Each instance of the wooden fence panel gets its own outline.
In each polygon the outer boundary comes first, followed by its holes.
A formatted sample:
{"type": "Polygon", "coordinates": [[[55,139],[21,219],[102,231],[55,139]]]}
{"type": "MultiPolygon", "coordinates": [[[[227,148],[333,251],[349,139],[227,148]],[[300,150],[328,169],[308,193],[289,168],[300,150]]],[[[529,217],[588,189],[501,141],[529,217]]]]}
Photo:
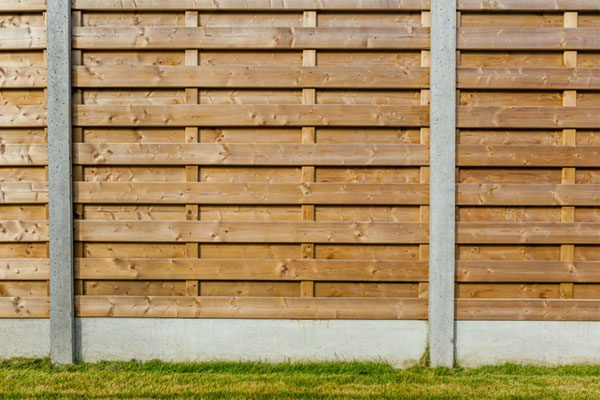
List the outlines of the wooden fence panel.
{"type": "Polygon", "coordinates": [[[47,318],[49,314],[48,205],[47,163],[46,95],[45,26],[45,1],[23,1],[8,0],[0,2],[0,225],[0,317],[20,317],[47,318]]]}
{"type": "Polygon", "coordinates": [[[458,128],[457,245],[456,303],[458,319],[598,320],[600,316],[600,217],[599,156],[600,101],[598,81],[600,77],[600,4],[596,1],[565,1],[459,0],[460,17],[458,78],[459,100],[457,123],[458,128]]]}
{"type": "MultiPolygon", "coordinates": [[[[428,164],[429,11],[427,1],[256,1],[92,2],[74,1],[74,171],[77,315],[84,316],[227,317],[272,318],[427,318],[428,164]]],[[[19,159],[20,149],[13,149],[12,158],[19,159]]]]}

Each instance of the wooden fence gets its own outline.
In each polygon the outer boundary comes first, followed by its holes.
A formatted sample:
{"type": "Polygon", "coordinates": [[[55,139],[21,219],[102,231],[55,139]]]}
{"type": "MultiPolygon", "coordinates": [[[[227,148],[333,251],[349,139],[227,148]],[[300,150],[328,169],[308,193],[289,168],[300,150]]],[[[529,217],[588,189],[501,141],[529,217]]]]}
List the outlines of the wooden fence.
{"type": "MultiPolygon", "coordinates": [[[[429,234],[429,1],[423,0],[308,1],[73,0],[73,158],[76,315],[84,317],[189,317],[427,319],[429,234]]],[[[600,12],[597,1],[459,0],[457,98],[456,318],[462,319],[600,320],[600,12]]],[[[45,130],[44,1],[0,1],[0,258],[0,317],[48,317],[47,140],[45,130]]]]}

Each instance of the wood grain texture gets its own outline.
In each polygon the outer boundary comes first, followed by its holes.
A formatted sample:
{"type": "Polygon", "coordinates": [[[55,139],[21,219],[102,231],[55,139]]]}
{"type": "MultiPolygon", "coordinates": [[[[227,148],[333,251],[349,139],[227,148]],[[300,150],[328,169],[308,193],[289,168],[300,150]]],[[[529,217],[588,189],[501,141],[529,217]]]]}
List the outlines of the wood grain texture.
{"type": "MultiPolygon", "coordinates": [[[[426,243],[428,239],[428,225],[423,223],[357,222],[261,222],[249,221],[245,222],[231,221],[115,221],[81,220],[75,222],[75,240],[83,241],[152,242],[234,242],[257,243],[265,242],[294,243],[426,243]]],[[[0,228],[4,224],[0,221],[0,228]]],[[[8,237],[14,237],[16,233],[8,237]]]]}
{"type": "MultiPolygon", "coordinates": [[[[334,28],[304,27],[277,28],[255,27],[215,28],[193,27],[140,27],[134,28],[112,27],[75,27],[73,31],[73,48],[98,50],[107,49],[234,49],[337,49],[420,49],[429,47],[429,29],[417,27],[403,28],[334,28]]],[[[30,45],[26,40],[21,46],[30,45]]]]}
{"type": "Polygon", "coordinates": [[[213,11],[297,11],[312,10],[343,11],[389,11],[412,10],[424,10],[429,8],[429,0],[362,0],[358,2],[349,2],[345,0],[73,0],[73,8],[83,10],[122,10],[139,11],[143,10],[162,11],[190,10],[213,11]]]}
{"type": "Polygon", "coordinates": [[[561,11],[565,10],[586,11],[596,11],[600,9],[600,0],[509,0],[458,0],[457,5],[457,9],[463,11],[476,11],[480,10],[493,11],[561,11]]]}
{"type": "Polygon", "coordinates": [[[39,280],[45,280],[49,279],[49,259],[19,258],[10,259],[4,258],[0,260],[0,280],[12,280],[16,281],[39,280]]]}
{"type": "Polygon", "coordinates": [[[46,126],[46,109],[44,106],[32,105],[0,105],[0,128],[40,127],[46,126]]]}
{"type": "Polygon", "coordinates": [[[0,3],[0,12],[25,12],[46,11],[46,0],[3,0],[0,3]]]}
{"type": "Polygon", "coordinates": [[[0,318],[49,318],[49,297],[0,297],[0,318]]]}
{"type": "MultiPolygon", "coordinates": [[[[419,88],[427,87],[429,83],[429,69],[420,67],[404,67],[396,68],[371,66],[365,67],[270,66],[141,66],[137,67],[111,66],[76,67],[73,72],[73,85],[80,87],[170,88],[174,87],[233,88],[301,88],[305,87],[320,88],[347,88],[386,89],[419,88]]],[[[0,72],[0,87],[4,85],[30,82],[35,71],[30,72],[21,70],[0,72]]],[[[595,82],[597,68],[589,68],[588,77],[584,76],[580,79],[582,84],[595,82]]]]}
{"type": "Polygon", "coordinates": [[[457,49],[463,50],[578,50],[596,51],[600,49],[600,28],[559,28],[505,27],[470,27],[458,29],[457,49]]]}
{"type": "Polygon", "coordinates": [[[566,282],[589,283],[600,281],[600,261],[545,261],[533,260],[529,261],[513,260],[459,260],[457,264],[456,278],[458,282],[552,282],[557,283],[566,282]]]}
{"type": "Polygon", "coordinates": [[[540,184],[458,184],[457,189],[457,201],[460,205],[527,206],[597,206],[600,202],[600,185],[560,184],[556,185],[540,184]]]}
{"type": "Polygon", "coordinates": [[[11,50],[41,50],[45,48],[46,44],[46,39],[45,28],[39,27],[29,27],[25,28],[4,28],[0,29],[0,50],[4,51],[11,50]]]}
{"type": "Polygon", "coordinates": [[[457,243],[462,244],[472,243],[477,244],[600,244],[600,223],[533,222],[505,223],[470,222],[457,222],[457,243]]]}
{"type": "Polygon", "coordinates": [[[43,204],[48,202],[48,187],[47,183],[35,182],[5,182],[0,184],[0,204],[43,204]]]}
{"type": "Polygon", "coordinates": [[[0,220],[0,242],[33,242],[48,241],[49,235],[48,220],[0,220]]]}
{"type": "Polygon", "coordinates": [[[427,300],[415,298],[384,299],[354,298],[340,299],[336,298],[252,297],[167,297],[131,296],[127,297],[113,296],[76,296],[75,301],[76,315],[80,317],[164,317],[191,318],[283,318],[306,319],[425,319],[427,314],[427,300]]]}
{"type": "Polygon", "coordinates": [[[600,107],[588,107],[534,106],[457,106],[457,127],[462,128],[522,128],[539,129],[552,128],[556,129],[571,128],[593,129],[600,126],[600,107]]]}
{"type": "Polygon", "coordinates": [[[499,145],[459,145],[457,149],[457,165],[461,166],[514,167],[597,167],[600,154],[600,146],[543,146],[499,145]]]}
{"type": "MultiPolygon", "coordinates": [[[[163,259],[140,258],[136,259],[113,258],[82,258],[75,261],[75,279],[156,280],[196,279],[201,280],[272,280],[299,281],[304,280],[335,281],[422,281],[427,279],[428,268],[427,262],[410,260],[397,261],[375,260],[338,260],[316,259],[163,259]]],[[[3,264],[0,262],[0,279],[3,279],[3,264]]],[[[13,268],[20,267],[23,272],[23,266],[19,265],[13,268]]],[[[11,277],[19,273],[12,272],[11,277]]],[[[38,265],[33,261],[30,265],[38,265]]]]}
{"type": "MultiPolygon", "coordinates": [[[[74,125],[83,126],[240,126],[417,126],[428,125],[428,107],[413,105],[274,105],[206,105],[164,105],[150,106],[78,105],[74,106],[74,125]]],[[[26,121],[30,119],[14,110],[15,115],[26,121]]],[[[5,125],[0,121],[0,126],[5,125]]]]}
{"type": "Polygon", "coordinates": [[[600,89],[600,68],[568,68],[546,67],[459,67],[457,75],[457,87],[461,89],[521,89],[580,89],[587,90],[600,89]]]}
{"type": "Polygon", "coordinates": [[[387,145],[333,144],[266,144],[220,143],[152,144],[74,144],[74,163],[96,165],[189,165],[286,165],[351,166],[382,165],[391,166],[424,165],[428,164],[428,153],[426,145],[387,145]]]}
{"type": "MultiPolygon", "coordinates": [[[[311,204],[428,204],[428,188],[427,184],[387,184],[283,183],[147,183],[90,182],[75,182],[74,199],[78,203],[113,204],[135,203],[146,204],[311,204]]],[[[0,189],[5,184],[0,184],[0,189]]],[[[19,198],[13,195],[17,201],[19,198]]]]}
{"type": "Polygon", "coordinates": [[[567,300],[551,299],[537,300],[529,299],[525,300],[521,299],[517,300],[513,299],[456,299],[456,319],[461,320],[568,320],[588,321],[597,320],[600,313],[600,301],[596,300],[567,300]]]}
{"type": "Polygon", "coordinates": [[[33,88],[42,88],[46,87],[46,72],[45,68],[39,67],[19,66],[15,67],[11,66],[2,66],[0,69],[0,89],[10,89],[33,88]]]}

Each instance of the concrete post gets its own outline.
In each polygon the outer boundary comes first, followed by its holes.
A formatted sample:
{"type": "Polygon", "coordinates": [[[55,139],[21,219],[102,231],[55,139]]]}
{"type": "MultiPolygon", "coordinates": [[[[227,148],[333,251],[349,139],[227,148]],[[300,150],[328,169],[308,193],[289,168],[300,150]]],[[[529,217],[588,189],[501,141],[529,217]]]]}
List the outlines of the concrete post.
{"type": "Polygon", "coordinates": [[[49,242],[50,264],[50,336],[51,358],[53,363],[66,364],[74,362],[74,292],[73,269],[73,222],[72,199],[72,170],[71,80],[71,9],[70,0],[47,0],[46,24],[47,30],[47,74],[48,154],[49,204],[49,225],[50,237],[49,242]]]}
{"type": "Polygon", "coordinates": [[[452,367],[454,362],[454,285],[455,263],[455,166],[456,86],[456,2],[452,0],[431,0],[431,66],[430,79],[431,91],[430,114],[430,259],[429,286],[429,329],[430,361],[432,366],[452,367]]]}

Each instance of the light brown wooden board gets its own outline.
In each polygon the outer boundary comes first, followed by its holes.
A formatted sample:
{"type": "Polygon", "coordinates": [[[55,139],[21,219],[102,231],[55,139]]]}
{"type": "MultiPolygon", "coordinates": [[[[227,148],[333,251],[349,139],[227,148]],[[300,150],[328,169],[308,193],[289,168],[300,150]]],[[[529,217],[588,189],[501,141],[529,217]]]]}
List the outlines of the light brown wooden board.
{"type": "MultiPolygon", "coordinates": [[[[429,28],[411,28],[308,28],[304,27],[278,28],[237,27],[231,28],[151,27],[126,28],[116,27],[107,28],[100,27],[74,27],[73,32],[73,49],[93,49],[97,50],[108,49],[188,49],[192,48],[205,49],[363,49],[420,49],[429,47],[429,28]]],[[[26,40],[21,47],[30,44],[26,40]]],[[[39,42],[35,41],[30,47],[39,42]]]]}
{"type": "MultiPolygon", "coordinates": [[[[346,260],[306,259],[153,259],[149,258],[129,259],[105,258],[81,258],[76,261],[74,274],[76,279],[103,279],[126,280],[148,279],[153,280],[168,279],[172,280],[183,279],[216,280],[288,280],[293,281],[310,280],[333,281],[422,281],[427,279],[427,262],[421,261],[346,260]]],[[[17,276],[15,272],[2,274],[2,264],[0,264],[0,279],[11,276],[17,276]]],[[[12,267],[25,271],[26,265],[22,263],[12,267]]],[[[28,264],[33,268],[39,264],[30,261],[28,264]]],[[[11,265],[8,261],[5,270],[11,265]]]]}
{"type": "Polygon", "coordinates": [[[500,260],[458,260],[456,274],[458,282],[575,282],[600,282],[600,261],[536,261],[500,260]]]}
{"type": "Polygon", "coordinates": [[[600,312],[600,301],[596,300],[569,300],[547,299],[543,300],[521,299],[456,299],[456,318],[459,320],[575,320],[588,321],[597,320],[600,312]]]}
{"type": "Polygon", "coordinates": [[[596,11],[600,9],[600,1],[598,0],[508,0],[458,0],[457,5],[458,10],[465,11],[475,11],[479,10],[500,11],[518,10],[527,11],[550,11],[555,10],[559,11],[563,10],[596,11]]]}

